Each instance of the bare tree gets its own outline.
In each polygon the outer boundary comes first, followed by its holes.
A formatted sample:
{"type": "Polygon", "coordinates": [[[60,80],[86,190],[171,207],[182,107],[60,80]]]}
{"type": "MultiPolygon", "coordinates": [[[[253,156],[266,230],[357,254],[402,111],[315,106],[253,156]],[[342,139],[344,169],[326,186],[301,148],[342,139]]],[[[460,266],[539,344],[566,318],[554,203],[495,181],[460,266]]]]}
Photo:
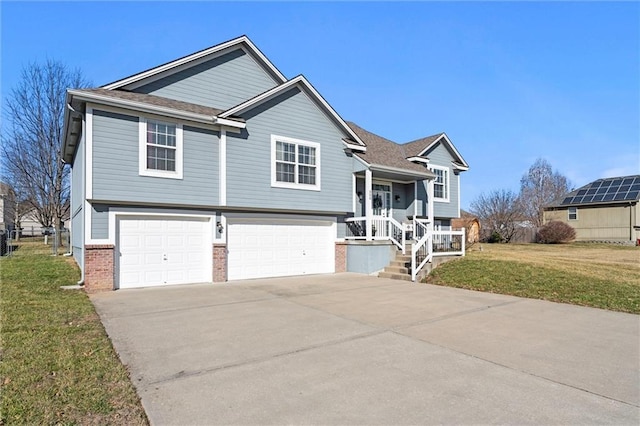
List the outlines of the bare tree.
{"type": "Polygon", "coordinates": [[[63,219],[69,215],[69,170],[62,161],[60,148],[62,137],[66,92],[69,87],[77,88],[89,86],[79,70],[70,70],[62,63],[49,59],[43,64],[33,63],[22,69],[21,82],[10,91],[5,107],[5,119],[11,124],[2,130],[2,165],[3,173],[19,195],[20,199],[28,201],[35,211],[35,215],[42,226],[54,226],[59,229],[63,219]]]}
{"type": "Polygon", "coordinates": [[[521,178],[520,200],[522,206],[524,217],[532,223],[537,228],[543,225],[543,206],[560,197],[564,194],[569,191],[570,183],[568,179],[557,171],[554,171],[547,160],[540,158],[539,157],[529,169],[527,173],[521,178]]]}
{"type": "Polygon", "coordinates": [[[471,210],[480,220],[482,227],[482,239],[486,241],[497,242],[509,242],[516,236],[520,229],[519,222],[522,217],[522,212],[517,194],[509,190],[495,190],[487,194],[482,194],[475,200],[471,204],[471,210]]]}

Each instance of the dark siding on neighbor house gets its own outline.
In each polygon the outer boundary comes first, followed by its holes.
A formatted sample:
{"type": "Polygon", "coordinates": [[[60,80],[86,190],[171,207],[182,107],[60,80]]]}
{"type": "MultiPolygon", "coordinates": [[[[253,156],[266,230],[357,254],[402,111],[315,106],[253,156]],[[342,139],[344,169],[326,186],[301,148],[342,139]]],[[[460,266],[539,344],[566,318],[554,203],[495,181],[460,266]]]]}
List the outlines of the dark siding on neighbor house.
{"type": "Polygon", "coordinates": [[[184,138],[183,147],[183,179],[173,179],[143,176],[139,176],[139,121],[136,117],[95,110],[93,118],[93,199],[126,202],[142,202],[172,204],[184,204],[210,206],[219,204],[219,137],[217,132],[183,125],[184,138]]]}
{"type": "Polygon", "coordinates": [[[257,207],[273,209],[287,209],[334,212],[350,212],[352,208],[352,178],[353,160],[345,154],[342,140],[345,136],[305,93],[294,87],[288,91],[243,115],[247,122],[247,129],[240,135],[227,133],[227,205],[235,207],[257,207]],[[314,142],[320,144],[321,181],[321,191],[278,188],[271,187],[271,134],[314,142]]]}
{"type": "Polygon", "coordinates": [[[239,104],[273,87],[277,84],[269,75],[251,56],[240,49],[236,49],[221,56],[135,89],[135,92],[144,93],[221,109],[226,109],[239,104]]]}

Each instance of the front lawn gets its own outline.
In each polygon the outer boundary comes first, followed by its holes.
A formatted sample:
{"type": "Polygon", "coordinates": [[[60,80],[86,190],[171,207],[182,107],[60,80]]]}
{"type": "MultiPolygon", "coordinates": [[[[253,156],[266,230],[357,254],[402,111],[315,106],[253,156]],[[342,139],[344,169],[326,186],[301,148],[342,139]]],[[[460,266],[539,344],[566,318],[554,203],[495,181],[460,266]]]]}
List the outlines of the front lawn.
{"type": "Polygon", "coordinates": [[[1,389],[0,424],[149,424],[125,368],[120,362],[88,297],[82,290],[61,290],[59,286],[75,284],[80,275],[77,267],[71,258],[60,256],[52,257],[50,248],[39,241],[21,242],[12,256],[0,259],[0,301],[1,343],[0,383],[1,389]]]}
{"type": "Polygon", "coordinates": [[[433,284],[568,303],[631,313],[640,314],[640,249],[636,247],[576,243],[563,245],[518,244],[483,244],[468,252],[466,257],[439,266],[426,278],[426,282],[433,284]]]}

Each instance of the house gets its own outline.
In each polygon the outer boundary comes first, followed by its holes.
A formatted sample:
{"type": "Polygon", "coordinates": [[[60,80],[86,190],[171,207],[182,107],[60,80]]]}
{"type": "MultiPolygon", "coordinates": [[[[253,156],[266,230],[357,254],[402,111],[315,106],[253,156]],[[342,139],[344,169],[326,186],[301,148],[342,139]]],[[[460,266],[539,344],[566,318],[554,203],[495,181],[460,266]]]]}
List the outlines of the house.
{"type": "Polygon", "coordinates": [[[0,182],[0,231],[10,231],[14,228],[15,210],[15,193],[12,187],[4,182],[0,182]]]}
{"type": "Polygon", "coordinates": [[[633,175],[610,178],[599,179],[566,194],[543,208],[544,224],[553,221],[559,221],[569,224],[576,230],[576,241],[599,241],[636,243],[640,238],[640,210],[638,206],[640,199],[640,175],[633,175]]]}
{"type": "Polygon", "coordinates": [[[466,232],[466,240],[467,244],[472,244],[476,243],[480,241],[480,222],[478,218],[474,215],[464,210],[460,209],[460,217],[458,218],[451,219],[451,224],[452,228],[460,229],[464,228],[466,232]]]}
{"type": "Polygon", "coordinates": [[[432,259],[436,239],[439,247],[459,247],[460,235],[450,230],[451,219],[459,215],[460,174],[469,167],[445,133],[400,145],[345,121],[301,74],[288,80],[245,35],[97,88],[68,90],[62,150],[64,161],[71,165],[71,226],[73,255],[80,267],[87,292],[134,287],[351,271],[371,274],[380,270],[411,245],[412,279],[432,259]]]}

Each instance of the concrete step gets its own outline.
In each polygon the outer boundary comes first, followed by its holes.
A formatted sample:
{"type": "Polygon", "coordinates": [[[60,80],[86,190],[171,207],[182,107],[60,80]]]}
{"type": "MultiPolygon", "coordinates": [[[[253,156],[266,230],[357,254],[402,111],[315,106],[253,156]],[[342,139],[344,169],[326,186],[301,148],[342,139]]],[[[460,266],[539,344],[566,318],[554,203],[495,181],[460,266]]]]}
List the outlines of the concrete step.
{"type": "Polygon", "coordinates": [[[391,265],[384,268],[384,272],[396,273],[405,274],[409,274],[410,271],[409,268],[401,266],[391,266],[391,265]]]}
{"type": "Polygon", "coordinates": [[[393,267],[397,267],[410,268],[411,266],[411,262],[397,261],[394,260],[393,262],[392,260],[388,266],[393,267]]]}
{"type": "Polygon", "coordinates": [[[411,281],[411,276],[409,275],[396,273],[386,272],[380,272],[377,277],[392,279],[408,281],[411,281]]]}
{"type": "Polygon", "coordinates": [[[411,255],[403,255],[399,254],[401,255],[396,255],[394,261],[408,262],[410,263],[412,258],[411,255]]]}

